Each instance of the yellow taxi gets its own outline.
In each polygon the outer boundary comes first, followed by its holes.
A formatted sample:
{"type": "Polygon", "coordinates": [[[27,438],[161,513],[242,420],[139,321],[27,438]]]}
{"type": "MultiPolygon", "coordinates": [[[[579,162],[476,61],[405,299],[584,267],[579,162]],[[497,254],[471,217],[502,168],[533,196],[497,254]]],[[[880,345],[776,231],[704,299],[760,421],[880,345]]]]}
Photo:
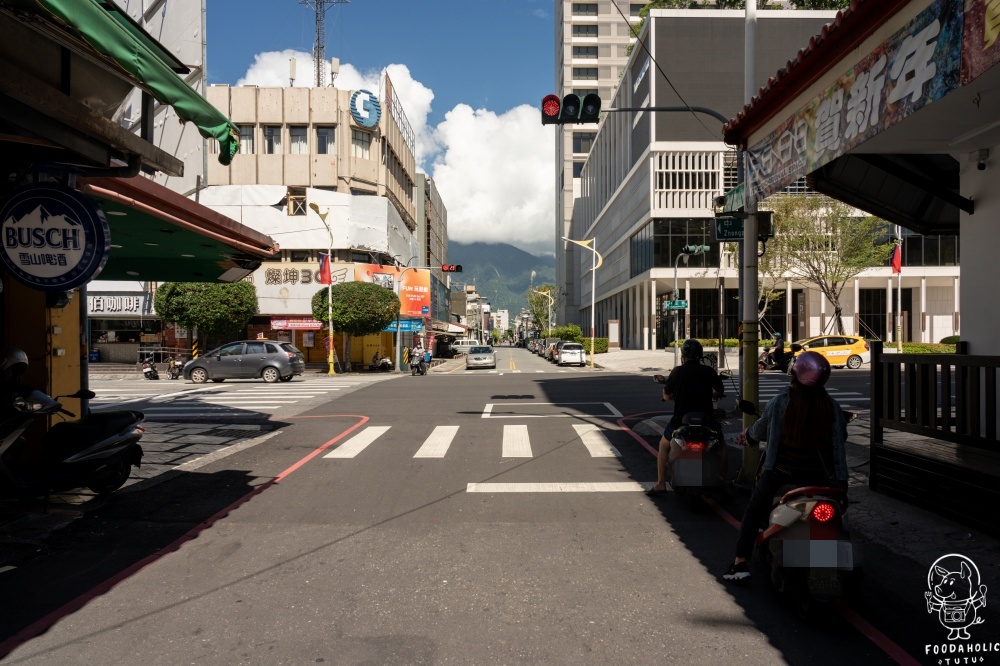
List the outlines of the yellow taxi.
{"type": "Polygon", "coordinates": [[[855,336],[833,335],[823,335],[794,342],[803,348],[796,355],[807,350],[819,353],[826,357],[832,367],[840,366],[852,369],[857,369],[870,362],[869,344],[863,338],[855,336]]]}

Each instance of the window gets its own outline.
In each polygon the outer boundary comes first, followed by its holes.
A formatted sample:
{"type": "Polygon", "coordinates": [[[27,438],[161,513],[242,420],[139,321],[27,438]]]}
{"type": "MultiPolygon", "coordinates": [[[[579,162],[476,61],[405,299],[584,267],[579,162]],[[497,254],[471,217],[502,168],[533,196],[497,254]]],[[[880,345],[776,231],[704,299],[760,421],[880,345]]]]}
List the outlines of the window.
{"type": "Polygon", "coordinates": [[[573,90],[573,93],[577,95],[582,98],[589,94],[598,95],[598,89],[591,89],[587,88],[583,89],[578,88],[573,90]]]}
{"type": "Polygon", "coordinates": [[[219,356],[237,356],[242,354],[243,347],[243,343],[237,343],[235,344],[231,344],[224,347],[219,351],[219,356]]]}
{"type": "Polygon", "coordinates": [[[260,342],[248,342],[247,347],[246,354],[265,354],[265,344],[260,342]]]}
{"type": "Polygon", "coordinates": [[[630,6],[630,17],[639,17],[641,11],[645,5],[645,3],[636,4],[632,3],[630,6]]]}
{"type": "Polygon", "coordinates": [[[597,132],[573,132],[573,153],[589,153],[597,136],[597,132]]]}
{"type": "Polygon", "coordinates": [[[281,154],[281,126],[265,126],[263,129],[265,145],[263,150],[267,154],[281,154]]]}
{"type": "Polygon", "coordinates": [[[268,354],[274,354],[278,353],[278,347],[275,345],[270,343],[266,343],[265,346],[268,354]]]}
{"type": "Polygon", "coordinates": [[[573,3],[572,10],[572,14],[575,16],[598,16],[598,5],[595,3],[573,3]]]}
{"type": "Polygon", "coordinates": [[[250,125],[239,125],[240,137],[240,147],[239,152],[246,154],[254,154],[254,126],[250,125]]]}
{"type": "Polygon", "coordinates": [[[573,178],[579,178],[582,176],[582,172],[585,162],[579,161],[573,161],[573,178]]]}
{"type": "Polygon", "coordinates": [[[306,197],[305,188],[299,188],[289,187],[287,191],[288,215],[293,216],[302,216],[306,215],[306,197]]]}
{"type": "Polygon", "coordinates": [[[576,80],[598,80],[598,68],[594,67],[590,68],[573,67],[573,78],[576,80]]]}
{"type": "Polygon", "coordinates": [[[316,128],[317,136],[317,154],[335,154],[335,127],[327,126],[322,126],[316,128]]]}
{"type": "Polygon", "coordinates": [[[598,59],[598,46],[573,46],[573,57],[575,58],[598,59]]]}
{"type": "Polygon", "coordinates": [[[307,262],[311,260],[311,255],[310,251],[306,250],[292,250],[289,255],[292,262],[307,262]]]}
{"type": "Polygon", "coordinates": [[[290,139],[290,154],[303,155],[309,154],[307,132],[307,128],[303,126],[294,126],[289,127],[290,139]]]}
{"type": "Polygon", "coordinates": [[[598,37],[598,25],[573,25],[573,29],[572,33],[573,37],[598,37]]]}
{"type": "Polygon", "coordinates": [[[370,155],[371,141],[371,134],[360,130],[352,129],[352,157],[367,159],[371,159],[370,155]]]}

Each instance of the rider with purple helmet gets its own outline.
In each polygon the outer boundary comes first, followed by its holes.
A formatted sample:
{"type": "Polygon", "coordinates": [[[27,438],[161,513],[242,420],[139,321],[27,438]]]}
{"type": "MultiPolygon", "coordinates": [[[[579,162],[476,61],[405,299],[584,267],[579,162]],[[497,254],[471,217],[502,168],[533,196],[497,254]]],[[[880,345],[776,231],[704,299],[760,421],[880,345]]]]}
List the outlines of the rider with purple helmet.
{"type": "Polygon", "coordinates": [[[742,580],[750,577],[747,562],[759,529],[770,512],[772,500],[778,489],[787,484],[804,485],[834,485],[845,488],[847,483],[846,444],[846,417],[838,404],[829,396],[824,387],[831,374],[829,362],[820,354],[808,350],[797,357],[791,371],[792,378],[790,386],[767,403],[760,419],[744,432],[741,438],[754,447],[760,442],[767,444],[763,467],[743,519],[737,543],[735,560],[723,576],[726,580],[742,580]]]}

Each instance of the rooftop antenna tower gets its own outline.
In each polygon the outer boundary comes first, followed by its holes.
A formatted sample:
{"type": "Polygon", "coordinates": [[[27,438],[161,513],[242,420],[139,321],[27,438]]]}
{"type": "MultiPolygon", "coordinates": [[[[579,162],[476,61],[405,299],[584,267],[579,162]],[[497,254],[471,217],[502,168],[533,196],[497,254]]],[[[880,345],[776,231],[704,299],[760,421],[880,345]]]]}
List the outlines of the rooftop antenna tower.
{"type": "Polygon", "coordinates": [[[316,38],[313,50],[313,57],[316,75],[315,84],[317,88],[326,86],[325,25],[325,14],[330,5],[347,4],[351,0],[299,0],[300,4],[304,4],[313,9],[316,15],[316,38]]]}

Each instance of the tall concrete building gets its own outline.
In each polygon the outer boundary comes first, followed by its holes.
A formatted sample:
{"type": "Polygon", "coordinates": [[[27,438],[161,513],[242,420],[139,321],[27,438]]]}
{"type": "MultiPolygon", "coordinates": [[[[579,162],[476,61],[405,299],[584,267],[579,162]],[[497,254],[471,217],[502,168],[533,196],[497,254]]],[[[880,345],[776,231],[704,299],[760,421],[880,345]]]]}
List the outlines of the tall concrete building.
{"type": "MultiPolygon", "coordinates": [[[[630,24],[640,21],[639,13],[646,3],[626,0],[599,0],[588,2],[569,0],[555,0],[555,93],[562,96],[571,92],[582,96],[594,92],[604,100],[610,100],[620,80],[621,74],[628,59],[627,49],[632,40],[630,24]]],[[[563,297],[557,300],[556,321],[564,324],[578,323],[580,305],[571,267],[576,263],[578,253],[587,251],[560,239],[570,235],[574,199],[580,195],[580,177],[584,163],[597,134],[596,126],[586,125],[556,126],[556,200],[555,204],[556,282],[563,297]]]]}

